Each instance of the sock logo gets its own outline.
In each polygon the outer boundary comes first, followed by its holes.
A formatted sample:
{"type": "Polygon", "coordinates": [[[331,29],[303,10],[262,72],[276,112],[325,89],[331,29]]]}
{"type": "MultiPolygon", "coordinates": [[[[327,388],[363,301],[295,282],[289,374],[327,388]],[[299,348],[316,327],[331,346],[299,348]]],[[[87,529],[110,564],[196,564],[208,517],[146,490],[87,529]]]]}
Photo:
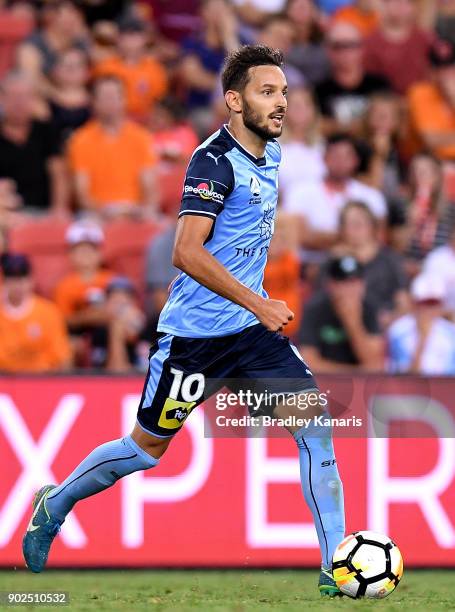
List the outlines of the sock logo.
{"type": "Polygon", "coordinates": [[[330,460],[322,461],[321,463],[321,467],[326,467],[331,466],[336,464],[336,459],[332,459],[334,460],[330,460]]]}

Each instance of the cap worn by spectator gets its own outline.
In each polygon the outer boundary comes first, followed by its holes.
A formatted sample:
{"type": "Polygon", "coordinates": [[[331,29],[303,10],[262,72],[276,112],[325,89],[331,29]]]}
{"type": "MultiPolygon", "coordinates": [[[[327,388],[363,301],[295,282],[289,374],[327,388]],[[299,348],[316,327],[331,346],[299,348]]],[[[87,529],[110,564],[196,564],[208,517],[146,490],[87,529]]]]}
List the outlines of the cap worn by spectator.
{"type": "Polygon", "coordinates": [[[97,225],[93,223],[80,222],[76,222],[69,227],[66,233],[66,241],[69,246],[74,246],[81,243],[88,243],[96,245],[102,244],[104,240],[104,234],[102,229],[97,225]]]}
{"type": "Polygon", "coordinates": [[[363,269],[361,264],[353,257],[349,255],[345,256],[331,259],[328,264],[327,269],[328,277],[333,280],[340,281],[348,280],[356,278],[363,278],[363,269]]]}
{"type": "Polygon", "coordinates": [[[436,68],[450,66],[455,64],[455,47],[451,41],[439,39],[434,42],[431,47],[429,53],[429,59],[432,66],[436,68]]]}
{"type": "Polygon", "coordinates": [[[6,254],[1,259],[1,266],[3,274],[5,278],[15,278],[26,277],[31,274],[31,265],[27,256],[20,254],[6,254]]]}
{"type": "Polygon", "coordinates": [[[411,285],[411,294],[414,301],[418,303],[433,302],[442,302],[446,296],[446,288],[444,282],[440,277],[426,274],[419,274],[413,281],[411,285]]]}

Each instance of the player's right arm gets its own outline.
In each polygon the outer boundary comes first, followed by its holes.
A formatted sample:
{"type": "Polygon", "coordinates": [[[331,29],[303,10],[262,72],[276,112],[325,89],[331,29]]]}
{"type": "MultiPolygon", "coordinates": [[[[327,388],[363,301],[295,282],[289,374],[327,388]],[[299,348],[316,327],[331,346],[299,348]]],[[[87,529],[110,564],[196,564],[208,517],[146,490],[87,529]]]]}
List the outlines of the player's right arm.
{"type": "Polygon", "coordinates": [[[236,279],[203,245],[209,235],[214,221],[206,217],[193,215],[185,215],[180,218],[178,223],[173,254],[173,264],[198,282],[219,295],[251,311],[266,328],[272,331],[277,331],[283,328],[294,316],[284,301],[267,299],[255,293],[236,279]]]}
{"type": "Polygon", "coordinates": [[[219,151],[202,149],[194,154],[187,171],[173,254],[173,264],[208,289],[252,312],[268,330],[277,331],[283,328],[294,316],[283,301],[266,299],[251,290],[233,276],[204,246],[211,233],[216,217],[223,210],[225,198],[229,196],[234,186],[234,178],[231,163],[219,151]]]}

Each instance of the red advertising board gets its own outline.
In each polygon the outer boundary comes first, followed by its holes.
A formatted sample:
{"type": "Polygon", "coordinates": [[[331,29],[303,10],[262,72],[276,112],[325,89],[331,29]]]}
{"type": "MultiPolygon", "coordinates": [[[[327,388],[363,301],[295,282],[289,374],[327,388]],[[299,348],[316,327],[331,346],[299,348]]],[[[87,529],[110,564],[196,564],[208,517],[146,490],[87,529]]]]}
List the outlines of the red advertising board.
{"type": "MultiPolygon", "coordinates": [[[[195,409],[157,468],[125,477],[109,490],[79,503],[68,517],[51,551],[49,566],[306,566],[319,564],[319,553],[311,516],[301,495],[296,444],[291,437],[207,437],[203,408],[195,409]]],[[[392,437],[374,437],[370,425],[360,433],[337,436],[335,441],[338,463],[344,486],[348,531],[367,529],[388,533],[398,544],[408,566],[455,566],[455,421],[452,412],[455,382],[450,379],[374,378],[358,377],[341,380],[347,386],[344,401],[350,413],[366,414],[365,409],[378,413],[392,437]],[[411,418],[419,424],[406,439],[396,420],[407,421],[411,418]]],[[[0,382],[0,566],[22,566],[21,539],[28,520],[33,492],[44,483],[61,481],[96,445],[131,432],[142,387],[142,378],[3,378],[0,382]]],[[[336,387],[340,380],[320,377],[321,387],[336,387]]]]}

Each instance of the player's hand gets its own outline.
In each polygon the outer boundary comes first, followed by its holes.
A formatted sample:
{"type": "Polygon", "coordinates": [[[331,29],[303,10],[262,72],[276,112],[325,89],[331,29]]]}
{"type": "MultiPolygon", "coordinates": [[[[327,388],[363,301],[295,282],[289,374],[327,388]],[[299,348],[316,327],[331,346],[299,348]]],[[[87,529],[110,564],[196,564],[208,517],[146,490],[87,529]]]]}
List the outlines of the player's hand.
{"type": "Polygon", "coordinates": [[[271,299],[264,299],[254,313],[258,319],[268,330],[276,332],[277,331],[282,331],[284,327],[292,320],[294,319],[294,313],[289,309],[284,301],[271,299]]]}

